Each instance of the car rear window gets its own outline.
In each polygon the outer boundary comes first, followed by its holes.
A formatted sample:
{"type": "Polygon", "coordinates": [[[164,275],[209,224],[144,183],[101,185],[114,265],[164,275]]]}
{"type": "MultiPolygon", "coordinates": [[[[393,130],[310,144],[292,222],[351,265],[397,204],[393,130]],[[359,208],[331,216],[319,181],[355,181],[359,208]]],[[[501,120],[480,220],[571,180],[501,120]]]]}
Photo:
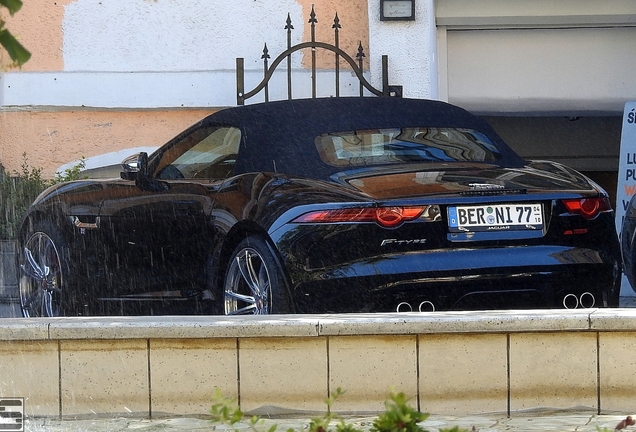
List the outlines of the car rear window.
{"type": "Polygon", "coordinates": [[[483,133],[471,129],[419,127],[420,128],[405,128],[362,130],[322,134],[315,139],[315,145],[323,161],[329,165],[339,167],[431,162],[475,162],[496,163],[501,157],[499,150],[483,133]]]}

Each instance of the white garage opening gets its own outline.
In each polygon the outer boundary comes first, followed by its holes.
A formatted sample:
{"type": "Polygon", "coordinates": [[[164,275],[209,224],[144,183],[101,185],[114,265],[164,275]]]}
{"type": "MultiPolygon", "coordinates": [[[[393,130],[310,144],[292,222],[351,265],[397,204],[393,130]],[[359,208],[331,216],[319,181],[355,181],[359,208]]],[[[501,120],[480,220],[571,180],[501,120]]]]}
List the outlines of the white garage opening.
{"type": "Polygon", "coordinates": [[[621,117],[625,102],[636,98],[636,9],[632,1],[610,0],[601,2],[566,0],[555,2],[551,0],[514,1],[492,0],[477,1],[463,0],[439,0],[436,4],[436,18],[438,38],[440,98],[484,116],[514,149],[527,159],[549,159],[564,163],[584,172],[604,186],[611,195],[615,193],[621,128],[621,117]]]}

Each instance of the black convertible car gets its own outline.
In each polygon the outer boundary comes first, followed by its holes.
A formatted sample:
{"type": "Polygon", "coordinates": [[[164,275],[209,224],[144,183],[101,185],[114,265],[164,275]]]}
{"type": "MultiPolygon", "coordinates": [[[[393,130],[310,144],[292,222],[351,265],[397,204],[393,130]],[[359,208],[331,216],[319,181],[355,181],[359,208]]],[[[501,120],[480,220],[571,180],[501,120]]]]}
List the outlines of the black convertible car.
{"type": "Polygon", "coordinates": [[[24,217],[20,234],[20,295],[24,316],[147,313],[261,314],[451,310],[504,308],[617,306],[621,256],[608,195],[585,176],[562,165],[548,161],[527,162],[512,151],[483,120],[455,106],[436,101],[393,98],[333,98],[273,102],[226,109],[206,117],[149,155],[141,154],[123,162],[121,179],[75,181],[53,186],[37,198],[24,217]]]}

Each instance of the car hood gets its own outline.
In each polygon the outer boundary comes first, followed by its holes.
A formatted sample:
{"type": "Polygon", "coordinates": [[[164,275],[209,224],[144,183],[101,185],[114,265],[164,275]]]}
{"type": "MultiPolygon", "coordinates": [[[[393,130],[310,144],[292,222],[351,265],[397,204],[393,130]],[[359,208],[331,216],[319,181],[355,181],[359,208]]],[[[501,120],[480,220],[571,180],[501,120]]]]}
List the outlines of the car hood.
{"type": "Polygon", "coordinates": [[[472,166],[434,167],[424,166],[404,168],[382,167],[340,173],[332,178],[337,182],[353,188],[367,197],[378,200],[396,198],[404,198],[429,195],[449,195],[513,193],[543,193],[606,194],[600,187],[581,174],[567,167],[551,162],[533,162],[522,168],[505,168],[494,166],[472,166]]]}

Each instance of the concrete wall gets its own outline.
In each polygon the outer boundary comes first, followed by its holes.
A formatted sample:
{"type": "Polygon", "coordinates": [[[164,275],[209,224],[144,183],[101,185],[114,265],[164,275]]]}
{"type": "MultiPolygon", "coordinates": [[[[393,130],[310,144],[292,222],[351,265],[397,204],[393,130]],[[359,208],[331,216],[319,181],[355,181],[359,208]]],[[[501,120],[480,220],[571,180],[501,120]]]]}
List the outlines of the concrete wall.
{"type": "Polygon", "coordinates": [[[26,414],[46,416],[111,415],[117,414],[150,416],[206,414],[215,387],[228,397],[238,397],[242,410],[263,413],[277,407],[287,411],[324,411],[324,400],[337,386],[347,390],[334,407],[337,412],[380,412],[390,390],[401,391],[412,397],[420,410],[437,414],[510,413],[534,408],[587,409],[597,412],[626,411],[633,409],[631,377],[636,371],[633,353],[636,346],[636,310],[592,310],[478,312],[244,317],[138,317],[39,319],[7,319],[0,321],[0,362],[2,368],[1,397],[25,397],[26,414]]]}

